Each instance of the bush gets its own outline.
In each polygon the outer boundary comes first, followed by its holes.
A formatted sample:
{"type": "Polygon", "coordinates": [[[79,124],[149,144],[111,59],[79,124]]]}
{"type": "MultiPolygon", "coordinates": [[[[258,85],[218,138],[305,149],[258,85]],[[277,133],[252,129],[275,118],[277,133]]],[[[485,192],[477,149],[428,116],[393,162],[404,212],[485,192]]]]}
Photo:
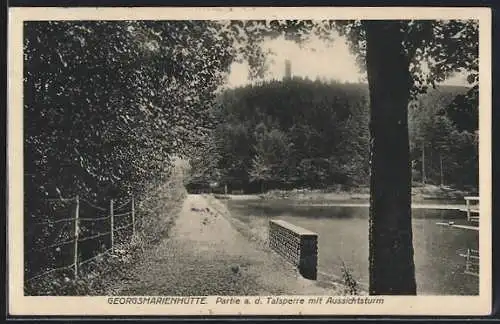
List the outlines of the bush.
{"type": "Polygon", "coordinates": [[[150,243],[154,243],[168,235],[170,230],[175,223],[175,219],[182,205],[187,193],[182,181],[181,177],[174,175],[165,182],[152,190],[148,190],[149,194],[146,199],[140,202],[138,206],[139,218],[138,229],[146,242],[150,243]]]}
{"type": "Polygon", "coordinates": [[[344,285],[344,289],[343,293],[346,295],[359,295],[359,285],[358,283],[353,276],[351,271],[342,260],[342,267],[341,267],[343,283],[344,285]]]}

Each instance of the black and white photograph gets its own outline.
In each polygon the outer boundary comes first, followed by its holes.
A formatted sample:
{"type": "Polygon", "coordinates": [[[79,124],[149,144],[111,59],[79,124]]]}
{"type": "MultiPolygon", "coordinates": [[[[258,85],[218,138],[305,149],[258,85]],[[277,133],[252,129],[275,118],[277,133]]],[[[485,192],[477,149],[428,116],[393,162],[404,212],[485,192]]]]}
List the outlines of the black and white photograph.
{"type": "Polygon", "coordinates": [[[434,314],[489,314],[491,301],[490,120],[490,11],[478,8],[440,10],[408,8],[378,10],[345,8],[212,8],[11,8],[9,43],[9,270],[11,309],[32,314],[98,314],[101,307],[106,314],[332,314],[434,314]],[[397,299],[404,296],[410,300],[402,305],[397,299]]]}

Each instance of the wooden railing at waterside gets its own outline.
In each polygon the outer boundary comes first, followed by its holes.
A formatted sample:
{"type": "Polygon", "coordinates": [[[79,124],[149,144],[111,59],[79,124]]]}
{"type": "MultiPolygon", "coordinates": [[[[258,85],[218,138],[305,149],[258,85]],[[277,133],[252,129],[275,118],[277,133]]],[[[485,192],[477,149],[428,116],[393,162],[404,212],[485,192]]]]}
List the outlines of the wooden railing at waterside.
{"type": "MultiPolygon", "coordinates": [[[[479,262],[480,264],[479,250],[473,249],[468,248],[465,254],[461,254],[459,255],[465,258],[465,268],[464,273],[470,275],[479,276],[479,262]]],[[[466,205],[465,211],[467,214],[467,221],[479,223],[479,197],[475,196],[469,196],[465,197],[466,205]]],[[[478,229],[478,227],[475,228],[478,229]]]]}
{"type": "Polygon", "coordinates": [[[466,208],[465,210],[467,214],[467,220],[473,222],[479,222],[479,197],[475,196],[466,196],[468,197],[464,197],[464,198],[466,202],[466,208]],[[478,203],[473,203],[476,202],[478,203]]]}
{"type": "Polygon", "coordinates": [[[460,254],[460,256],[464,257],[466,261],[464,273],[469,275],[478,276],[479,276],[479,265],[480,261],[479,254],[479,250],[471,249],[467,249],[466,253],[462,254],[460,254]]]}
{"type": "Polygon", "coordinates": [[[466,206],[457,210],[459,210],[466,213],[466,221],[477,224],[457,224],[453,221],[445,222],[438,222],[437,225],[449,226],[453,228],[457,228],[473,230],[479,231],[479,227],[477,223],[479,223],[479,216],[480,212],[479,207],[479,197],[473,196],[468,196],[464,198],[466,202],[466,206]]]}
{"type": "Polygon", "coordinates": [[[78,196],[73,198],[67,198],[47,199],[50,201],[56,201],[74,203],[74,209],[71,217],[55,220],[50,220],[43,222],[28,225],[31,227],[40,226],[46,226],[50,229],[56,223],[72,223],[72,232],[71,239],[49,245],[39,249],[32,249],[25,252],[25,259],[31,253],[47,251],[48,249],[55,248],[60,249],[61,246],[73,245],[72,251],[73,256],[71,264],[56,268],[50,269],[25,280],[29,282],[55,272],[69,269],[73,274],[75,279],[78,278],[80,266],[88,263],[110,252],[112,252],[115,246],[115,234],[128,228],[131,228],[131,238],[135,235],[136,229],[135,204],[133,196],[125,202],[118,206],[114,206],[114,200],[110,200],[109,208],[100,207],[78,196]],[[84,260],[80,260],[79,244],[86,241],[96,240],[103,237],[108,237],[110,241],[108,249],[84,260]],[[109,221],[109,230],[86,236],[82,236],[81,224],[92,224],[103,221],[109,221]],[[80,212],[81,204],[84,204],[97,212],[103,212],[108,214],[103,217],[81,217],[80,212]],[[125,225],[116,226],[118,219],[125,219],[125,217],[129,218],[125,225]]]}

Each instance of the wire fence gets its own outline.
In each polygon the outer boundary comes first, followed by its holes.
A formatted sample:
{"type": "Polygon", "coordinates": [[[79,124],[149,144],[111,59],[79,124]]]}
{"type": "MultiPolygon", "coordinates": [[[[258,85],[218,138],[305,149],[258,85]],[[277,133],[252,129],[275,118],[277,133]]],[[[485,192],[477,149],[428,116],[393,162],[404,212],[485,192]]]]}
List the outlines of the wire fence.
{"type": "MultiPolygon", "coordinates": [[[[25,251],[25,257],[31,257],[35,258],[34,254],[47,251],[51,249],[71,246],[71,263],[60,267],[55,267],[41,272],[26,279],[24,283],[28,283],[58,271],[67,270],[71,271],[77,280],[81,266],[109,253],[114,251],[118,234],[128,228],[131,229],[130,235],[122,235],[122,238],[130,240],[136,233],[136,214],[134,197],[132,197],[115,208],[114,204],[115,200],[110,200],[108,208],[97,205],[76,195],[76,197],[70,198],[46,199],[47,201],[68,202],[73,204],[73,208],[69,208],[71,213],[71,217],[28,224],[32,227],[42,226],[46,232],[56,224],[63,224],[62,230],[66,230],[65,234],[59,236],[68,237],[64,241],[55,243],[25,251]],[[106,250],[99,252],[99,244],[90,247],[90,252],[93,256],[83,256],[81,246],[86,242],[96,241],[101,238],[108,238],[110,242],[106,250]],[[104,212],[107,215],[100,217],[81,217],[81,207],[84,204],[92,210],[94,216],[104,212]],[[101,225],[98,232],[89,230],[89,225],[107,221],[107,223],[101,225]],[[101,231],[107,227],[108,230],[101,231]],[[68,224],[71,225],[68,229],[68,224]]],[[[89,254],[89,247],[85,251],[89,254]]],[[[59,256],[59,258],[64,258],[64,256],[59,256]]]]}

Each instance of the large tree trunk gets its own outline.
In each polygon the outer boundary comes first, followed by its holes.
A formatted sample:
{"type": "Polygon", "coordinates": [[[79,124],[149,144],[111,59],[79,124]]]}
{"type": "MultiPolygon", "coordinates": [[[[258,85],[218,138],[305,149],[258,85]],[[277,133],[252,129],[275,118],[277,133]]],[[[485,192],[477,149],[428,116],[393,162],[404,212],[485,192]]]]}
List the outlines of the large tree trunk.
{"type": "Polygon", "coordinates": [[[408,121],[407,113],[408,109],[410,83],[409,64],[402,47],[403,35],[400,29],[400,22],[394,21],[364,21],[367,42],[366,55],[367,71],[369,84],[371,117],[370,124],[370,169],[371,173],[370,186],[369,249],[370,295],[415,295],[416,290],[413,255],[411,211],[411,174],[409,148],[408,121]]]}

